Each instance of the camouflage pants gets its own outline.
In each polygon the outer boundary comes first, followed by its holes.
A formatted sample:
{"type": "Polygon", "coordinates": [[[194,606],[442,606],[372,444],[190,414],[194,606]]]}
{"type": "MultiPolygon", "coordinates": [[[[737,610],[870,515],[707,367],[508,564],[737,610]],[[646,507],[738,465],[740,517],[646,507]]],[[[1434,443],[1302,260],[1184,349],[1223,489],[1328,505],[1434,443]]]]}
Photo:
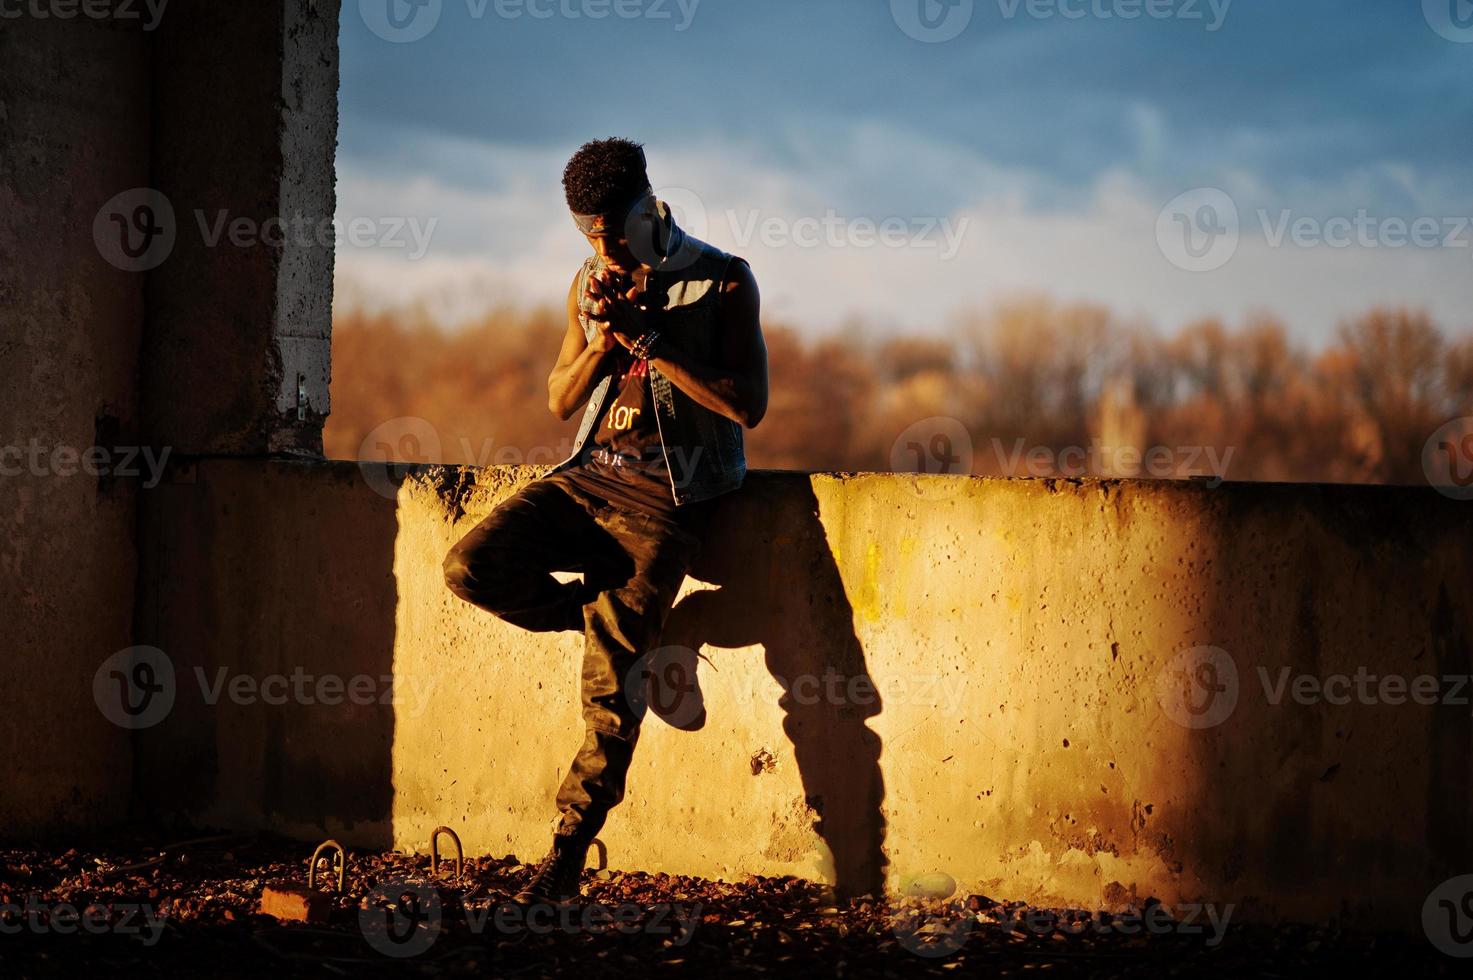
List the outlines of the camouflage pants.
{"type": "Polygon", "coordinates": [[[699,523],[683,519],[683,526],[662,518],[618,507],[555,478],[536,480],[501,504],[451,550],[444,563],[447,584],[454,594],[521,628],[538,632],[581,629],[586,637],[582,668],[582,711],[586,735],[556,796],[561,819],[557,833],[589,842],[600,831],[610,810],[623,799],[626,777],[644,713],[644,692],[625,690],[631,680],[642,683],[641,657],[655,647],[686,571],[700,548],[699,523]],[[582,571],[584,580],[560,584],[552,571],[582,571]]]}

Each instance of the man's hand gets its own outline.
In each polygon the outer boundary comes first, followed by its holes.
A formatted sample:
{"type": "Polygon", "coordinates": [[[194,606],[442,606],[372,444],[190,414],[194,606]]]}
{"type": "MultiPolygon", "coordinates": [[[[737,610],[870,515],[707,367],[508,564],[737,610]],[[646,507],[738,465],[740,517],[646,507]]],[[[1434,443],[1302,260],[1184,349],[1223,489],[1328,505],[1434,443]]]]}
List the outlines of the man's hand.
{"type": "Polygon", "coordinates": [[[607,323],[594,320],[593,323],[595,332],[593,338],[588,344],[588,348],[597,354],[604,354],[614,349],[622,343],[619,337],[607,323]]]}
{"type": "Polygon", "coordinates": [[[618,348],[631,349],[645,330],[641,299],[646,297],[632,280],[604,270],[589,278],[580,297],[577,286],[581,271],[570,284],[567,300],[567,328],[557,362],[548,378],[548,403],[550,411],[561,419],[567,419],[584,403],[608,367],[605,362],[609,352],[618,348]],[[581,315],[586,311],[594,328],[591,338],[585,337],[581,315]]]}
{"type": "Polygon", "coordinates": [[[646,311],[642,302],[645,290],[630,277],[605,269],[588,276],[585,295],[589,303],[589,316],[595,323],[597,331],[595,343],[609,345],[601,349],[608,351],[616,343],[631,350],[636,339],[648,330],[646,311]]]}

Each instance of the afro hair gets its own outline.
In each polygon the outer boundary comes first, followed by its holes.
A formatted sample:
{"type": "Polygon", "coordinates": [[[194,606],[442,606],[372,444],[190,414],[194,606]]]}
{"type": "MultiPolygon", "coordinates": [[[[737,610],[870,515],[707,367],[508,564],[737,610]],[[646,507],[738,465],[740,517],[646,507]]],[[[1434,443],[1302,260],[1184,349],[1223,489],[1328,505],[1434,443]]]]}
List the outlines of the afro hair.
{"type": "Polygon", "coordinates": [[[567,203],[573,214],[609,214],[632,203],[649,187],[643,146],[621,137],[587,142],[569,160],[563,174],[563,184],[567,203]]]}

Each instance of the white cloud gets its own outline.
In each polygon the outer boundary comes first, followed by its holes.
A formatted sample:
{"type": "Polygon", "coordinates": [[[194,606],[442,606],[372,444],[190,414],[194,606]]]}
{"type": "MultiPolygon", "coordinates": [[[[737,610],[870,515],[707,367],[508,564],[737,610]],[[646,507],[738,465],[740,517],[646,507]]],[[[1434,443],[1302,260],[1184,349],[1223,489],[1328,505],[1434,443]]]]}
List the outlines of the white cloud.
{"type": "MultiPolygon", "coordinates": [[[[1125,315],[1143,315],[1165,327],[1214,313],[1234,321],[1256,310],[1275,311],[1305,341],[1327,339],[1338,319],[1378,303],[1421,304],[1451,328],[1469,327],[1473,304],[1473,249],[1271,248],[1258,232],[1258,207],[1282,208],[1265,190],[1272,182],[1254,173],[1224,171],[1218,183],[1238,200],[1245,234],[1233,260],[1208,274],[1184,272],[1168,263],[1154,239],[1159,209],[1183,187],[1160,193],[1129,173],[1111,172],[1087,188],[1061,189],[1026,172],[999,166],[960,148],[868,122],[850,127],[791,139],[781,162],[752,146],[702,143],[680,148],[649,147],[652,172],[678,203],[706,213],[703,238],[748,257],[757,273],[768,317],[819,330],[832,329],[856,312],[879,327],[902,331],[938,330],[959,307],[984,305],[1023,291],[1042,291],[1061,299],[1101,302],[1125,315]],[[897,218],[910,222],[911,245],[865,245],[867,224],[897,218]],[[919,203],[930,200],[968,202],[949,213],[926,213],[919,203]],[[949,259],[943,223],[966,232],[949,259]],[[827,244],[823,222],[842,218],[839,245],[827,244]],[[932,221],[938,227],[915,242],[932,221]]],[[[339,292],[377,306],[421,303],[442,317],[459,320],[496,305],[560,304],[586,248],[566,215],[557,179],[564,161],[559,154],[417,136],[407,157],[424,159],[424,169],[410,178],[352,159],[340,162],[339,215],[438,219],[427,256],[414,262],[390,250],[341,248],[338,257],[339,292]]],[[[1455,196],[1418,182],[1415,169],[1401,164],[1357,175],[1340,187],[1316,187],[1305,213],[1349,215],[1376,202],[1375,187],[1393,183],[1430,208],[1455,196]]],[[[1157,115],[1144,109],[1136,116],[1144,155],[1153,156],[1166,138],[1157,115]]]]}

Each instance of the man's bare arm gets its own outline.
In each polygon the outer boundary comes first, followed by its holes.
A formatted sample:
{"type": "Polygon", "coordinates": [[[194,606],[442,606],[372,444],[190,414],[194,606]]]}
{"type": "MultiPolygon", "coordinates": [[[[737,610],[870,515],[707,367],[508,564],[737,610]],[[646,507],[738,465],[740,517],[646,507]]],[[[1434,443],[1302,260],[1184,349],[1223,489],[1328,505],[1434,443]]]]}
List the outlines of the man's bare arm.
{"type": "Polygon", "coordinates": [[[592,345],[586,340],[579,318],[579,298],[576,290],[578,278],[576,274],[567,297],[567,328],[557,362],[548,378],[549,410],[560,419],[567,420],[587,401],[603,372],[605,355],[617,345],[607,327],[600,324],[592,345]]]}
{"type": "Polygon", "coordinates": [[[677,387],[699,404],[748,428],[755,427],[765,415],[768,401],[768,375],[767,352],[760,324],[760,297],[754,275],[745,261],[734,260],[722,286],[723,294],[718,323],[722,366],[718,368],[695,361],[689,354],[662,340],[651,363],[677,387]]]}

